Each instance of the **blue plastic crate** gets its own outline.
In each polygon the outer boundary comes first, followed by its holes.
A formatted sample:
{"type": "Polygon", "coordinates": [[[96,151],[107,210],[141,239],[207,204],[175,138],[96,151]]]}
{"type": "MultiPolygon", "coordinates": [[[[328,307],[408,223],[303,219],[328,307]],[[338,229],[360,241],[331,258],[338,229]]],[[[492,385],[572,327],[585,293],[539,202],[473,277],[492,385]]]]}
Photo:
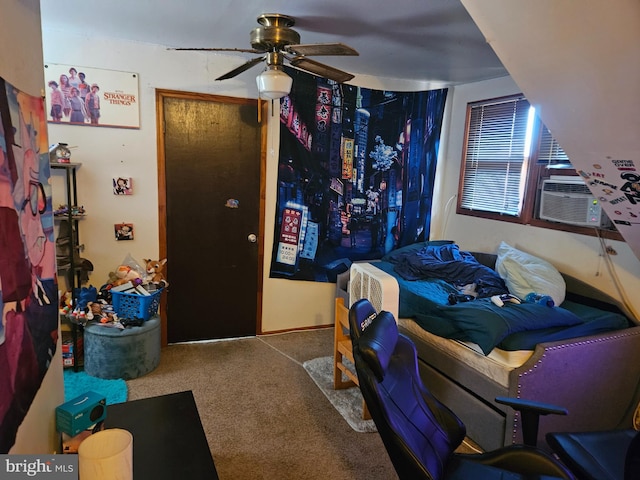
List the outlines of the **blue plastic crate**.
{"type": "Polygon", "coordinates": [[[152,293],[148,296],[122,292],[112,291],[112,301],[115,313],[121,318],[127,318],[132,319],[141,318],[145,321],[156,314],[158,309],[161,295],[163,288],[152,293]]]}

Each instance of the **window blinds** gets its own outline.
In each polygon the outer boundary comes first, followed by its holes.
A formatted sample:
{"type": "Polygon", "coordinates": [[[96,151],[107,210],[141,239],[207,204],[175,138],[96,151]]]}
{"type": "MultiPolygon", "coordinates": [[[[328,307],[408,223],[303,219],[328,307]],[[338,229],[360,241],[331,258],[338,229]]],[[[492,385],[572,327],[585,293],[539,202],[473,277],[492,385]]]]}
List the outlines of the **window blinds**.
{"type": "Polygon", "coordinates": [[[529,152],[525,152],[528,119],[530,104],[523,96],[470,105],[467,141],[464,163],[463,185],[460,206],[466,209],[494,212],[517,216],[521,210],[526,167],[529,152]]]}
{"type": "Polygon", "coordinates": [[[568,157],[560,145],[553,137],[548,128],[542,124],[541,127],[541,138],[539,148],[538,150],[537,163],[549,166],[562,166],[566,168],[571,168],[571,163],[568,157]]]}

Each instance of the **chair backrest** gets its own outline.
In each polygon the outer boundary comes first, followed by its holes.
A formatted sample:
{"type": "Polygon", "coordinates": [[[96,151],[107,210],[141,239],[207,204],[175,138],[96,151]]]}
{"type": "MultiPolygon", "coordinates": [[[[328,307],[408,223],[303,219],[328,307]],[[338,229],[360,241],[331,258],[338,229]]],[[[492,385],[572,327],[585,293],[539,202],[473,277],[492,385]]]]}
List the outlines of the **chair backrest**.
{"type": "Polygon", "coordinates": [[[640,432],[637,432],[631,441],[625,457],[624,480],[632,480],[640,478],[640,432]]]}
{"type": "Polygon", "coordinates": [[[399,333],[395,319],[391,313],[383,311],[377,314],[366,298],[354,303],[350,310],[350,330],[355,364],[361,391],[395,469],[401,479],[440,479],[450,456],[463,440],[466,432],[465,427],[453,412],[434,398],[423,384],[419,375],[415,346],[410,339],[399,333]]]}

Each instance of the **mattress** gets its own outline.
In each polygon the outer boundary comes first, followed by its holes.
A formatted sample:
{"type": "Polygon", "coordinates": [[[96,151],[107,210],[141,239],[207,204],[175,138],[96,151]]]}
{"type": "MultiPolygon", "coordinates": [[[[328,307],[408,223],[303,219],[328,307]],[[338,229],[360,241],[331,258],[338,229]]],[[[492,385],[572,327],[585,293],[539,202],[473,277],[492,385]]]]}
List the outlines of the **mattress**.
{"type": "Polygon", "coordinates": [[[466,342],[444,338],[433,334],[424,329],[411,318],[400,318],[398,322],[401,327],[416,337],[438,350],[445,352],[484,376],[490,378],[503,387],[508,388],[509,374],[512,370],[524,364],[533,354],[533,350],[521,350],[507,351],[496,347],[486,356],[478,346],[470,342],[466,342]]]}

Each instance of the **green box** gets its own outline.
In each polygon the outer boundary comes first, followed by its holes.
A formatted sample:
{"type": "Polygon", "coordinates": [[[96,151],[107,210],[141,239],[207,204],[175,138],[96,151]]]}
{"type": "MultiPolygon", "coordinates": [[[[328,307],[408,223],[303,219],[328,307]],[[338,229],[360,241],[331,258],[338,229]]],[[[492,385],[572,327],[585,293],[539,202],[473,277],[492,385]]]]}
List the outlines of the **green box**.
{"type": "Polygon", "coordinates": [[[63,432],[73,437],[79,433],[91,427],[106,418],[106,397],[91,391],[85,393],[57,407],[56,408],[56,427],[58,432],[63,432]]]}

